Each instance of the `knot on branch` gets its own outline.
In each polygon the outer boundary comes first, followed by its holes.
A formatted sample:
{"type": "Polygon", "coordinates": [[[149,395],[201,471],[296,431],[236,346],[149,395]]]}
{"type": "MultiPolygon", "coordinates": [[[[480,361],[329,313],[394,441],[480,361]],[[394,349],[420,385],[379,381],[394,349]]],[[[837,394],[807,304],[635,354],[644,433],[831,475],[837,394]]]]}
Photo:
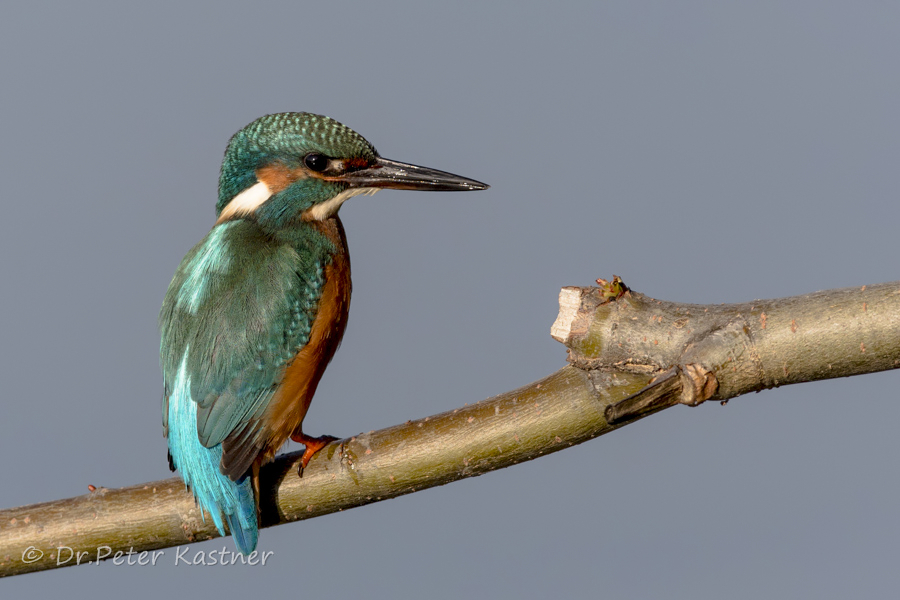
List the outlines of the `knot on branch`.
{"type": "Polygon", "coordinates": [[[709,399],[715,394],[718,388],[718,382],[714,373],[697,364],[689,364],[681,367],[681,373],[682,393],[679,403],[685,404],[689,406],[697,406],[709,399]]]}

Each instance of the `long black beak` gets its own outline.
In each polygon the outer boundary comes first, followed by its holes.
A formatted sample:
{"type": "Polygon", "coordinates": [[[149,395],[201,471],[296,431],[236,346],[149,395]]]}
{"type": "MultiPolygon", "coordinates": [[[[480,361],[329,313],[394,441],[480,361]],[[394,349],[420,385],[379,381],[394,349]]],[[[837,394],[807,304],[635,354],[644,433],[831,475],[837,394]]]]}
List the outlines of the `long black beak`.
{"type": "Polygon", "coordinates": [[[340,176],[340,180],[350,183],[351,187],[362,188],[383,188],[428,191],[464,191],[489,189],[488,185],[475,180],[431,168],[413,165],[378,157],[376,161],[372,166],[340,176]]]}

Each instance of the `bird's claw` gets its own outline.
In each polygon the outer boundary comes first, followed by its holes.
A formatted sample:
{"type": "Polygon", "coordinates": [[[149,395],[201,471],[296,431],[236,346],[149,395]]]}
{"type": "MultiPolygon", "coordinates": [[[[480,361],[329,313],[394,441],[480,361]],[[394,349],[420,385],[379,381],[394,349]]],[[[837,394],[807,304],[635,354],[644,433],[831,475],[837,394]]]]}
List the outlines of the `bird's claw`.
{"type": "Polygon", "coordinates": [[[302,432],[291,436],[292,440],[305,445],[305,450],[300,460],[300,464],[298,468],[298,476],[302,478],[305,469],[314,454],[330,443],[341,438],[327,435],[316,437],[306,436],[302,432]]]}

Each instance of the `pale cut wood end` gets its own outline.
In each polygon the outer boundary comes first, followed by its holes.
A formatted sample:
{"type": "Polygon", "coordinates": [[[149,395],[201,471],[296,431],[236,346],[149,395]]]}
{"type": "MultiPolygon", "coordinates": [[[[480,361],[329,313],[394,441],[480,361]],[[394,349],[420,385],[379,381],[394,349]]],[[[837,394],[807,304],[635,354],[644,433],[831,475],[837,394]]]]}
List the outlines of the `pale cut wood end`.
{"type": "Polygon", "coordinates": [[[568,339],[572,329],[573,323],[576,318],[581,307],[581,288],[577,287],[563,287],[559,294],[559,313],[557,318],[551,327],[551,337],[564,344],[568,339]]]}

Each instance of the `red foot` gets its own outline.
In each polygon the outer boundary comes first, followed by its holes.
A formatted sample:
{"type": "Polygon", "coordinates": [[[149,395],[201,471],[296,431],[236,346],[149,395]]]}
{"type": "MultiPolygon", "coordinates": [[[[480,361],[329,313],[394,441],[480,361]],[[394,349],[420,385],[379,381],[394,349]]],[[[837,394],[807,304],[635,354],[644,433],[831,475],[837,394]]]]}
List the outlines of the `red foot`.
{"type": "Polygon", "coordinates": [[[332,436],[326,435],[318,437],[312,437],[299,432],[291,436],[291,440],[305,445],[305,451],[301,458],[298,470],[298,476],[302,477],[303,472],[314,454],[331,442],[340,439],[332,436]]]}

